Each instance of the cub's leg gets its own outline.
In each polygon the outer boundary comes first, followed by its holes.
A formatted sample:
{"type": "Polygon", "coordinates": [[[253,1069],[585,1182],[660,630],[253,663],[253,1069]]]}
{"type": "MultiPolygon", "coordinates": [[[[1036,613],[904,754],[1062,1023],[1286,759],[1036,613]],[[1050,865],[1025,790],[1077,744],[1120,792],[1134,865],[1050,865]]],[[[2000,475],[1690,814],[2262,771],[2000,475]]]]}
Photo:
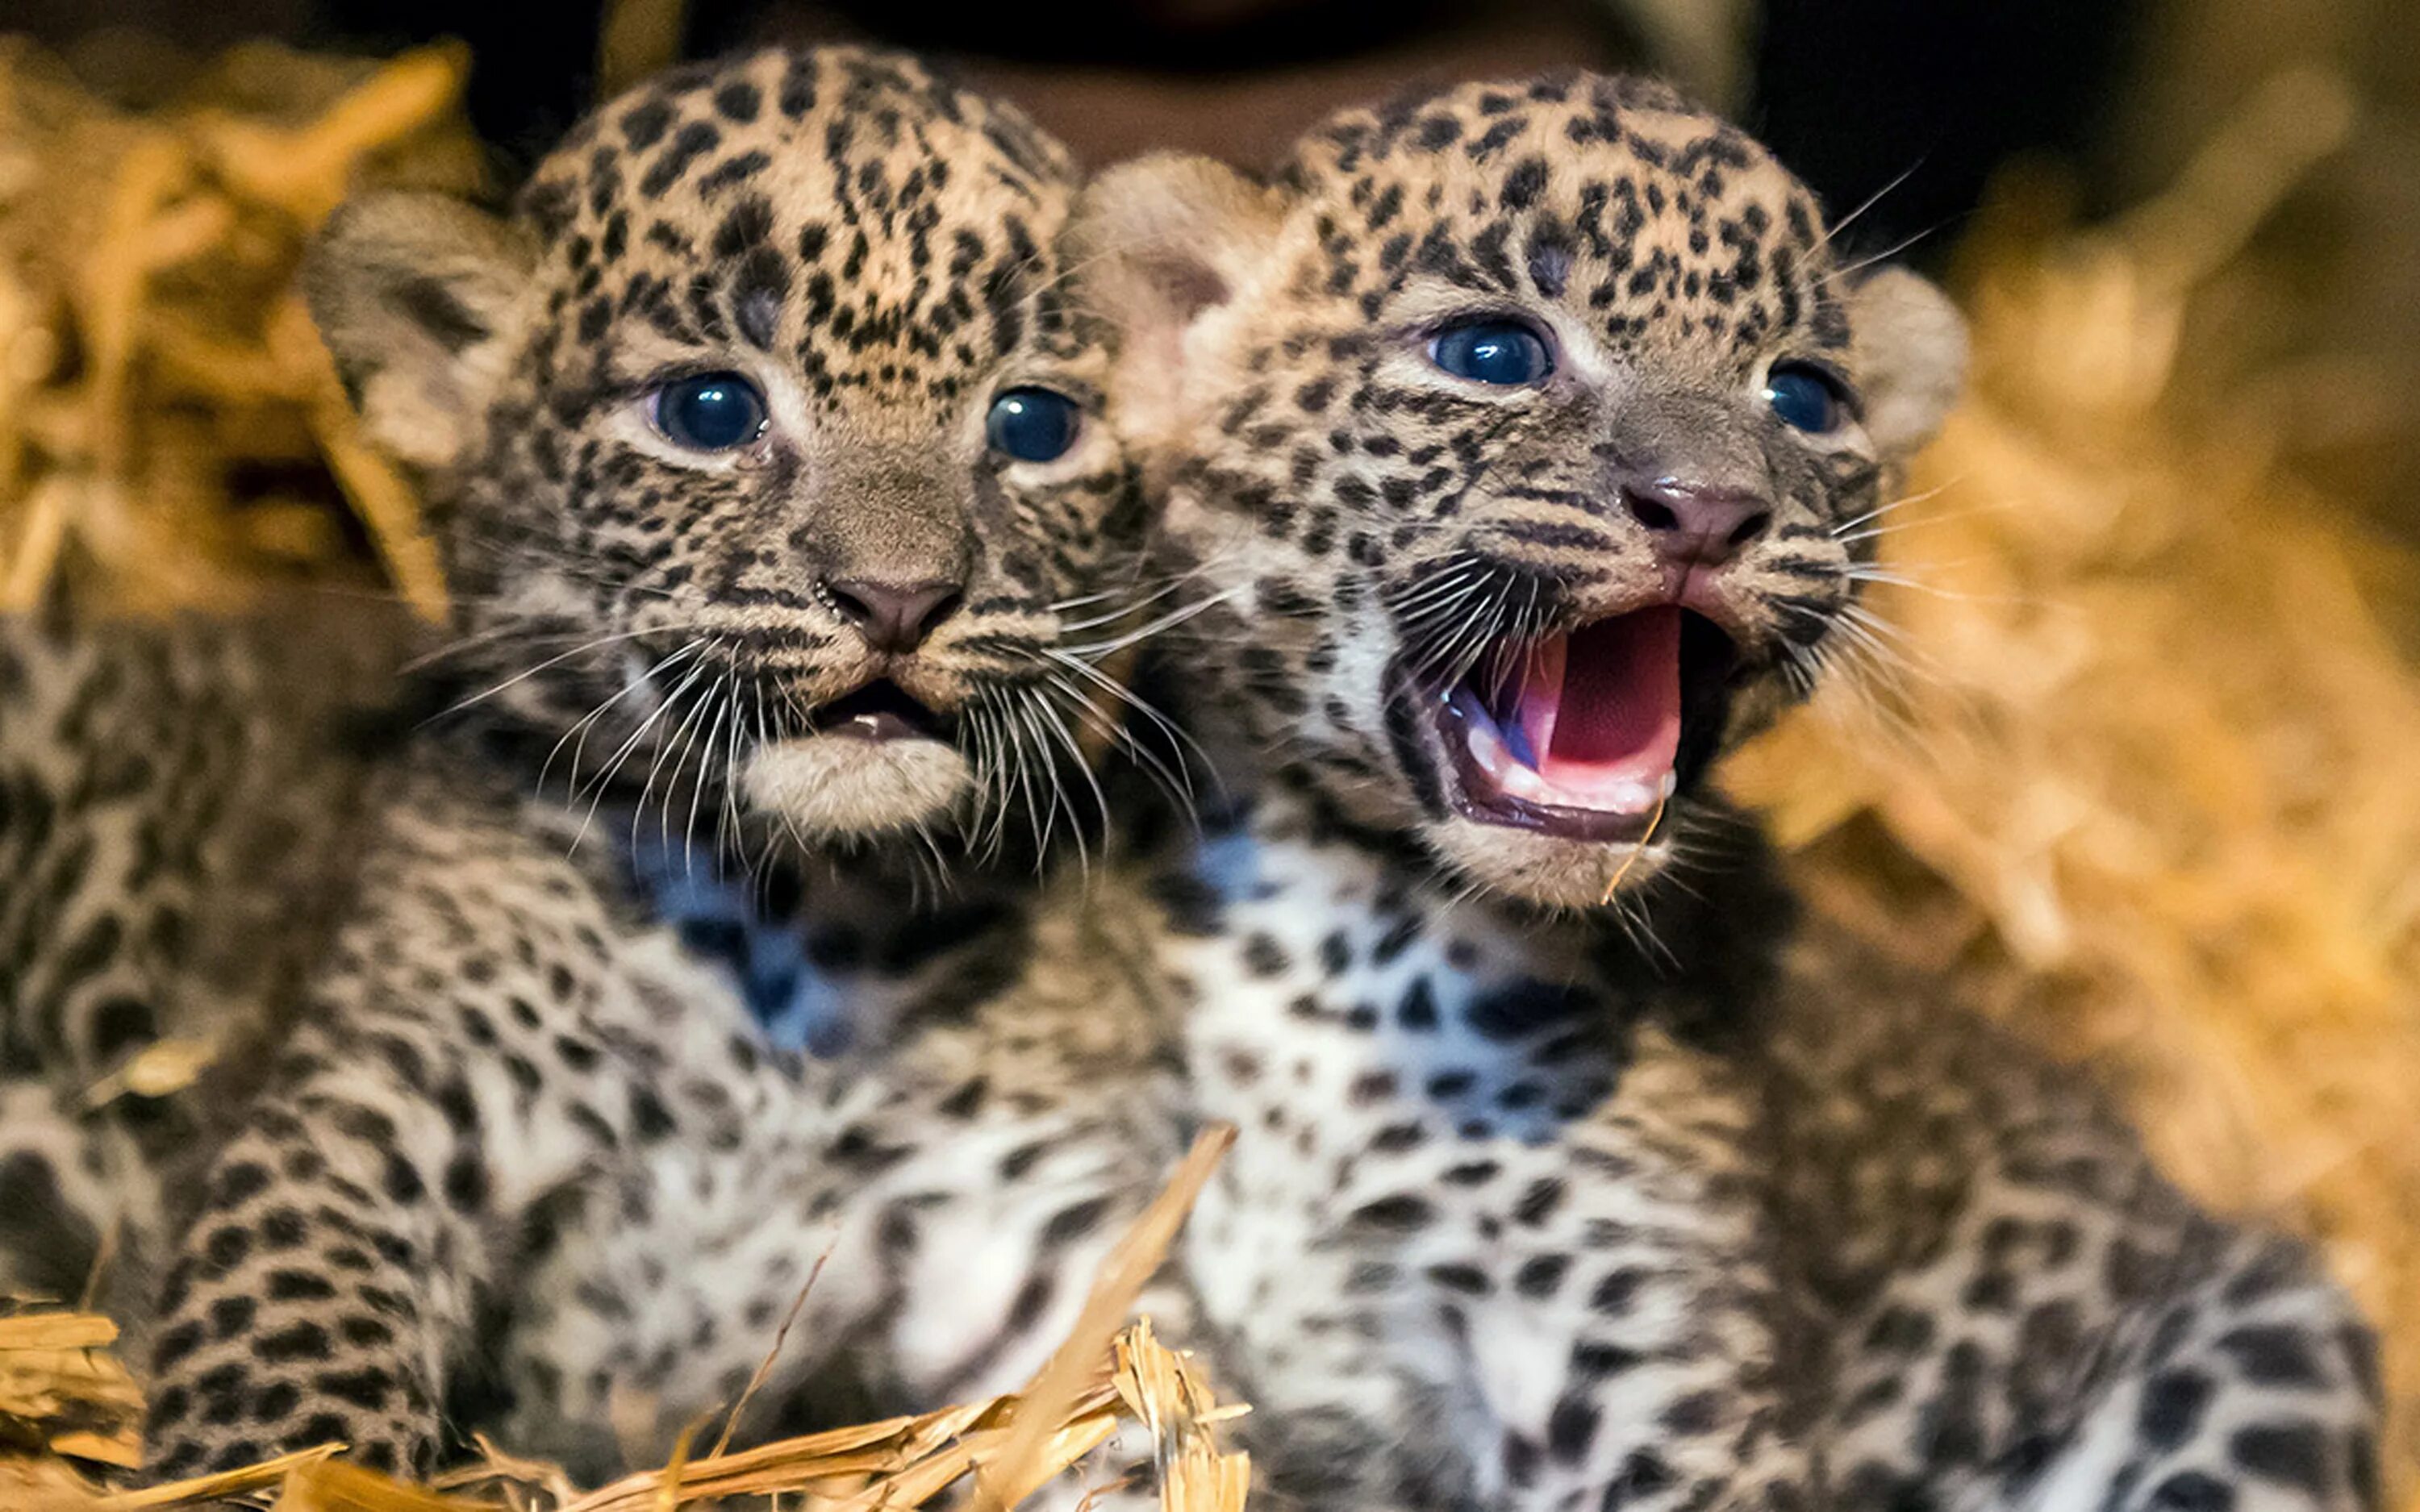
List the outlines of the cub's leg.
{"type": "Polygon", "coordinates": [[[386,805],[360,901],[295,1034],[239,1131],[216,1156],[164,1286],[152,1376],[153,1471],[167,1476],[240,1464],[283,1450],[341,1441],[365,1466],[418,1473],[435,1461],[442,1402],[485,1304],[509,1299],[513,1255],[535,1203],[575,1178],[675,1142],[731,1148],[774,1092],[743,1038],[744,1011],[658,931],[630,933],[597,882],[566,858],[560,841],[491,805],[461,804],[443,776],[405,783],[386,805]]]}

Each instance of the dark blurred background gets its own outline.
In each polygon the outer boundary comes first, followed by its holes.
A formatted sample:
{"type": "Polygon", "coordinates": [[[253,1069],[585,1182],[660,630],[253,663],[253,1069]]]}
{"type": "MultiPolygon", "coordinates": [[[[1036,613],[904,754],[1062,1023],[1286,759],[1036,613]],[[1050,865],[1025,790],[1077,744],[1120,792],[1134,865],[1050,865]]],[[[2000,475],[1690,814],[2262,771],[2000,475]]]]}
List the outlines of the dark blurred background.
{"type": "MultiPolygon", "coordinates": [[[[688,56],[771,38],[871,38],[950,55],[981,82],[1016,97],[1094,163],[1156,147],[1191,147],[1263,167],[1300,128],[1333,107],[1414,84],[1565,65],[1647,69],[1678,78],[1767,139],[1840,212],[1881,195],[1852,239],[1863,252],[1907,244],[1911,259],[1941,267],[1996,173],[2015,159],[2053,162],[2086,217],[2136,201],[2171,180],[2190,153],[2267,78],[2294,61],[2316,63],[2351,83],[2366,113],[2352,147],[2327,163],[2261,235],[2292,269],[2286,308],[2264,312],[2264,359],[2303,369],[2297,393],[2322,395],[2289,424],[2300,463],[2352,496],[2378,501],[2384,522],[2420,539],[2420,7],[2412,0],[1062,0],[1052,5],[863,0],[625,0],[621,8],[668,19],[688,56]]],[[[372,54],[450,36],[473,48],[470,110],[508,183],[593,100],[610,5],[590,0],[13,0],[5,24],[71,56],[137,34],[204,51],[253,36],[372,54]]]]}
{"type": "MultiPolygon", "coordinates": [[[[1574,64],[1671,71],[1739,113],[1838,206],[1858,203],[1887,184],[1899,184],[1869,218],[1876,233],[1902,237],[1955,225],[2002,158],[2032,148],[2080,157],[2106,126],[2118,68],[2142,23],[2143,0],[1782,0],[1755,11],[1749,0],[1065,0],[1053,4],[885,4],[880,0],[746,0],[688,7],[683,50],[708,54],[768,36],[873,38],[951,55],[1024,101],[1092,162],[1161,145],[1206,149],[1257,166],[1325,110],[1412,83],[1574,64]]],[[[512,162],[532,161],[593,99],[605,4],[597,0],[20,0],[11,24],[66,52],[102,27],[133,30],[203,49],[262,35],[318,48],[382,52],[447,36],[470,42],[476,63],[469,99],[476,126],[512,162]]]]}

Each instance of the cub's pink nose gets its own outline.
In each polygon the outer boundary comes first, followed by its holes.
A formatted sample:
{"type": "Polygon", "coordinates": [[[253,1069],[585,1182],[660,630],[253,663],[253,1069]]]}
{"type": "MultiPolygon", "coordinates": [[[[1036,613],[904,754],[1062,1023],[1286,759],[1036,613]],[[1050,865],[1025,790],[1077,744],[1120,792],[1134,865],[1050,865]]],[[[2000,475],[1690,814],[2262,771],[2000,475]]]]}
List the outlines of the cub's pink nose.
{"type": "Polygon", "coordinates": [[[1630,482],[1621,486],[1624,507],[1647,529],[1657,554],[1672,563],[1714,566],[1727,562],[1769,528],[1773,513],[1769,502],[1758,494],[1736,489],[1708,486],[1668,477],[1630,482]]]}
{"type": "Polygon", "coordinates": [[[958,606],[962,598],[961,585],[951,581],[930,581],[898,584],[854,579],[827,581],[822,585],[830,603],[843,616],[853,623],[869,646],[877,653],[903,654],[914,651],[958,606]]]}

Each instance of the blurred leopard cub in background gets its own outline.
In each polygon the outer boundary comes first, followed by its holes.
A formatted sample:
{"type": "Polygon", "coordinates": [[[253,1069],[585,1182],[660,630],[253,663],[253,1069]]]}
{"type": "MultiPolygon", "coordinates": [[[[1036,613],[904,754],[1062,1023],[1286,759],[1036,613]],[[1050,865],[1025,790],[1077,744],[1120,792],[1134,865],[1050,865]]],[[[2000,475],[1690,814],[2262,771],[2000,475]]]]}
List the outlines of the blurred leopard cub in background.
{"type": "MultiPolygon", "coordinates": [[[[304,991],[298,1023],[210,1169],[163,1286],[150,1383],[153,1470],[175,1475],[337,1439],[373,1468],[425,1473],[469,1368],[547,1310],[528,1288],[550,1256],[646,1216],[622,1206],[621,1177],[642,1167],[709,1208],[756,1166],[814,1169],[824,1106],[885,1043],[999,980],[1025,949],[1035,858],[1075,821],[1044,807],[1078,788],[1107,632],[1133,575],[1141,513],[1114,436],[1096,423],[1106,349],[1063,293],[1054,245],[1077,186],[1064,152],[1018,116],[892,54],[769,51],[667,75],[606,106],[545,161],[507,218],[430,195],[380,194],[338,212],[306,270],[312,309],[371,433],[420,473],[442,533],[463,638],[449,660],[460,707],[378,777],[354,849],[353,898],[304,991]],[[675,925],[736,890],[765,928],[740,940],[675,925]],[[773,1051],[840,1026],[857,1037],[843,1057],[808,1069],[773,1051]]],[[[650,1257],[657,1276],[777,1308],[797,1291],[813,1253],[789,1251],[743,1274],[675,1251],[650,1257]]],[[[533,1363],[508,1382],[526,1419],[605,1431],[604,1381],[533,1363]]],[[[609,1375],[649,1388],[675,1363],[612,1357],[609,1375]]]]}
{"type": "Polygon", "coordinates": [[[1827,672],[1902,465],[1951,406],[1964,356],[1956,312],[1915,275],[1842,258],[1810,193],[1753,140],[1654,85],[1582,75],[1460,87],[1334,117],[1264,186],[1205,160],[1149,159],[1101,177],[1075,233],[1090,292],[1123,328],[1112,409],[1163,508],[1160,554],[1208,606],[1165,649],[1247,814],[1167,883],[1157,964],[1183,996],[1191,1111],[1243,1130],[1183,1242],[1202,1335],[1255,1413],[1240,1427],[1272,1489],[1314,1504],[1542,1507],[2368,1507],[2377,1502],[2378,1375],[2368,1330],[2297,1245],[2210,1220],[2164,1181],[2092,1089],[1845,939],[1796,925],[1761,842],[1706,788],[1708,764],[1827,672]]]}

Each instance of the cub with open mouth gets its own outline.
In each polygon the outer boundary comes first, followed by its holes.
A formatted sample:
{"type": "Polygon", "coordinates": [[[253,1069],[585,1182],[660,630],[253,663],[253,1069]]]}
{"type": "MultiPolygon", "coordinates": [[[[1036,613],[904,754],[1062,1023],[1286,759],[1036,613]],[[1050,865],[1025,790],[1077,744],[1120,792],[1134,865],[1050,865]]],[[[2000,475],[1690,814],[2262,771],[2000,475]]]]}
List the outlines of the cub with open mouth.
{"type": "MultiPolygon", "coordinates": [[[[1266,191],[1200,162],[1163,162],[1127,170],[1100,239],[1132,252],[1105,276],[1109,301],[1138,315],[1146,359],[1121,374],[1121,407],[1151,455],[1192,459],[1165,477],[1170,551],[1228,597],[1196,624],[1210,671],[1264,744],[1283,747],[1344,812],[1379,827],[1409,827],[1473,880],[1554,904],[1598,904],[1618,877],[1646,881],[1685,835],[1707,761],[1808,687],[1838,637],[1873,538],[1857,522],[1885,502],[1897,467],[1931,431],[1952,398],[1964,355],[1959,318],[1930,285],[1895,268],[1842,272],[1807,193],[1730,127],[1669,150],[1614,112],[1576,117],[1558,169],[1533,142],[1511,147],[1409,109],[1368,135],[1301,154],[1282,185],[1266,191]]],[[[1490,121],[1512,122],[1524,100],[1508,89],[1490,121]]]]}
{"type": "Polygon", "coordinates": [[[2297,1445],[2294,1499],[2345,1512],[2377,1505],[2375,1353],[2355,1310],[2295,1246],[2196,1214],[2080,1075],[1996,1033],[1955,995],[1792,910],[1767,850],[1742,825],[1680,876],[1712,758],[1807,687],[1857,630],[1854,599],[1900,464],[1945,416],[1963,359],[1958,316],[1920,278],[1843,258],[1809,193],[1759,144],[1652,83],[1571,75],[1450,88],[1331,117],[1266,185],[1202,160],[1148,160],[1096,179],[1078,224],[1092,286],[1124,327],[1116,409],[1165,504],[1164,553],[1208,607],[1167,650],[1239,806],[1168,886],[1154,956],[1180,1004],[1190,1113],[1239,1131],[1180,1242],[1201,1318],[1256,1411],[1241,1427],[1257,1476],[1308,1505],[1523,1509],[2253,1505],[2276,1501],[2271,1444],[2297,1445]],[[2296,1362],[2275,1373],[2230,1359],[2248,1338],[2296,1362]]]}

